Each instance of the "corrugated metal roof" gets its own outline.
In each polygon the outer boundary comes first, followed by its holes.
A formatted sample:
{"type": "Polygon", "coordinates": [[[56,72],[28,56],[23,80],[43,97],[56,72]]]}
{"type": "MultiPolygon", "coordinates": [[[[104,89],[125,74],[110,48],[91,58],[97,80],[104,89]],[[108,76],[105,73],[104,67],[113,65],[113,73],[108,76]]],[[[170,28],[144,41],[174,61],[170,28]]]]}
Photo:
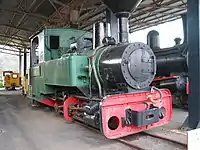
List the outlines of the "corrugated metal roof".
{"type": "MultiPolygon", "coordinates": [[[[68,27],[70,23],[70,15],[73,9],[78,13],[78,19],[76,23],[81,28],[87,30],[91,30],[93,23],[99,20],[105,20],[105,12],[106,6],[99,0],[14,0],[0,0],[0,44],[5,45],[12,46],[19,49],[28,46],[29,42],[29,37],[37,31],[45,27],[68,27]]],[[[180,18],[180,14],[185,13],[187,5],[187,0],[143,0],[135,12],[132,13],[130,19],[130,32],[132,32],[146,28],[155,25],[176,19],[180,18]]]]}

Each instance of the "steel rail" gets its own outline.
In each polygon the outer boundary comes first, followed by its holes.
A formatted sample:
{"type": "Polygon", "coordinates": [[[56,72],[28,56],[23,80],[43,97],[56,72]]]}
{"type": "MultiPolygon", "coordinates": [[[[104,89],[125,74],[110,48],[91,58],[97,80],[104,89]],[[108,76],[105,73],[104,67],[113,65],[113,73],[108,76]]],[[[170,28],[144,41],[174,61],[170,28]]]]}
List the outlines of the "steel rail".
{"type": "MultiPolygon", "coordinates": [[[[179,142],[181,141],[177,141],[173,139],[172,139],[157,135],[145,132],[141,132],[141,136],[142,134],[145,135],[149,136],[165,141],[170,142],[175,144],[180,145],[186,148],[187,148],[187,144],[185,143],[179,142]]],[[[117,141],[125,145],[130,148],[134,149],[135,150],[146,150],[146,148],[144,148],[140,146],[139,146],[136,144],[131,143],[131,142],[124,139],[125,138],[121,138],[119,139],[115,139],[115,141],[117,141]]],[[[74,122],[75,122],[80,125],[85,127],[97,133],[101,134],[102,133],[98,130],[94,128],[79,121],[74,120],[74,122]]]]}

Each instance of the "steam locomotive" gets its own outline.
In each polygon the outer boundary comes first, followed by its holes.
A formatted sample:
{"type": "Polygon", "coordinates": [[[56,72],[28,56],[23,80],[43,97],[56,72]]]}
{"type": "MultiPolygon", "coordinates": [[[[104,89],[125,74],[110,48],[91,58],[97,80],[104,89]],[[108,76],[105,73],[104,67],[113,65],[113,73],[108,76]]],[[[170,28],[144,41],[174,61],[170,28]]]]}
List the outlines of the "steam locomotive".
{"type": "Polygon", "coordinates": [[[104,2],[116,15],[118,19],[119,33],[119,44],[111,37],[104,37],[102,45],[97,45],[93,48],[93,41],[99,41],[101,31],[96,32],[95,36],[88,32],[71,28],[65,29],[45,29],[31,39],[31,61],[30,78],[29,93],[32,100],[32,105],[35,106],[39,104],[43,104],[54,108],[59,113],[63,113],[65,120],[69,121],[74,120],[84,123],[98,129],[109,139],[114,139],[133,134],[149,129],[164,125],[170,122],[172,115],[172,97],[170,91],[166,89],[159,89],[150,85],[155,77],[156,71],[156,58],[153,51],[149,46],[142,43],[128,43],[128,33],[127,29],[129,12],[130,13],[133,5],[135,7],[142,1],[117,0],[119,1],[104,0],[104,2]]]}
{"type": "Polygon", "coordinates": [[[187,102],[188,98],[189,90],[188,63],[187,61],[188,55],[187,34],[186,21],[184,16],[182,17],[183,21],[184,37],[184,41],[181,45],[181,38],[177,38],[173,41],[175,41],[175,46],[168,48],[161,49],[160,47],[160,43],[159,34],[158,32],[154,30],[149,32],[147,36],[147,43],[153,50],[157,60],[157,68],[156,77],[152,83],[152,86],[155,86],[159,88],[165,88],[169,89],[172,93],[173,97],[173,104],[178,107],[187,108],[188,104],[187,102]]]}

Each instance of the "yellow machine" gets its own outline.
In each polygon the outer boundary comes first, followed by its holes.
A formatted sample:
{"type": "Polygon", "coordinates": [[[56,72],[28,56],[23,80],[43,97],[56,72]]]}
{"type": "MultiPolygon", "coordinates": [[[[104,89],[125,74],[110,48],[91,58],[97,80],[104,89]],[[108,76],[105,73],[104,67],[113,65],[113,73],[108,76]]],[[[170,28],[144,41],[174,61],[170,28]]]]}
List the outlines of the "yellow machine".
{"type": "Polygon", "coordinates": [[[27,95],[28,87],[28,74],[27,72],[26,77],[25,75],[22,79],[22,93],[25,97],[27,95]]]}
{"type": "Polygon", "coordinates": [[[16,87],[20,87],[21,83],[21,78],[20,73],[15,73],[12,71],[5,71],[3,72],[4,82],[4,86],[6,90],[11,90],[9,89],[14,90],[15,90],[16,87]]]}

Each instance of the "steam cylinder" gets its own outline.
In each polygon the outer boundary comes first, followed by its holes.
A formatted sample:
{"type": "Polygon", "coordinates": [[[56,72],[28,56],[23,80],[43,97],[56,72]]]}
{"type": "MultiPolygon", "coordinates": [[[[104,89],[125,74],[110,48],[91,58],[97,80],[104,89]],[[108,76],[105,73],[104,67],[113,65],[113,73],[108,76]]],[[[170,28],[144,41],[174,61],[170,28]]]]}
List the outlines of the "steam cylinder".
{"type": "Polygon", "coordinates": [[[154,54],[150,47],[142,43],[134,43],[130,44],[122,44],[110,47],[105,47],[97,53],[97,60],[98,74],[101,81],[103,85],[104,85],[108,88],[112,89],[116,88],[120,86],[129,85],[129,87],[133,88],[134,89],[143,89],[149,86],[153,79],[154,79],[156,72],[156,59],[154,54]]]}
{"type": "Polygon", "coordinates": [[[98,22],[94,24],[93,27],[93,49],[94,49],[99,46],[102,45],[102,42],[105,36],[105,30],[104,23],[102,22],[98,22]]]}

